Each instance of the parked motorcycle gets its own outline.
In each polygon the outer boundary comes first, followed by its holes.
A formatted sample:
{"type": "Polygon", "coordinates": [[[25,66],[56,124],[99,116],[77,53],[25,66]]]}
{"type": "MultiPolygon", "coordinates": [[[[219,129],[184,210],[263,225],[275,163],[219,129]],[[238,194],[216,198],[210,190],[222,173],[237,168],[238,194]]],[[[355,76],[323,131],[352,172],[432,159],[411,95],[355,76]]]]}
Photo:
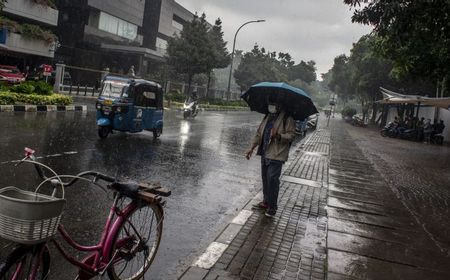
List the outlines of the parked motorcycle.
{"type": "Polygon", "coordinates": [[[198,106],[198,102],[197,100],[190,97],[185,102],[183,106],[183,115],[184,119],[191,118],[195,118],[197,115],[199,110],[198,106]]]}
{"type": "Polygon", "coordinates": [[[365,127],[366,125],[366,124],[363,118],[359,116],[355,115],[352,118],[351,124],[354,126],[365,127]]]}
{"type": "Polygon", "coordinates": [[[398,138],[406,140],[414,141],[418,139],[417,138],[418,133],[416,129],[410,129],[402,127],[400,127],[394,122],[389,122],[380,132],[381,136],[385,137],[398,138]]]}
{"type": "Polygon", "coordinates": [[[418,134],[416,129],[408,129],[400,127],[398,130],[397,134],[399,138],[406,140],[415,141],[417,140],[417,136],[418,134]]]}
{"type": "Polygon", "coordinates": [[[314,114],[316,115],[313,115],[309,117],[308,116],[307,127],[309,129],[315,130],[317,128],[318,118],[319,114],[314,114]]]}
{"type": "Polygon", "coordinates": [[[380,132],[381,136],[384,137],[396,137],[396,129],[397,125],[393,122],[389,122],[380,132]]]}
{"type": "Polygon", "coordinates": [[[295,128],[296,133],[300,135],[301,137],[305,137],[307,132],[308,126],[307,122],[308,123],[307,119],[306,119],[302,121],[296,121],[295,128]]]}

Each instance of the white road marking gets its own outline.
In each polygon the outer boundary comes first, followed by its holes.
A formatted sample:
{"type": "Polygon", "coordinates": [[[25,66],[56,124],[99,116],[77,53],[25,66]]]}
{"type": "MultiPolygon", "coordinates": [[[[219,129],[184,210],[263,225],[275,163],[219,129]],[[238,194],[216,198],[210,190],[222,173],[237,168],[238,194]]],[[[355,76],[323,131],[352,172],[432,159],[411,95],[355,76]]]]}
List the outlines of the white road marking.
{"type": "Polygon", "coordinates": [[[231,223],[242,225],[244,225],[248,219],[253,213],[253,211],[247,210],[241,210],[241,212],[233,219],[231,223]]]}
{"type": "Polygon", "coordinates": [[[194,266],[199,267],[205,269],[210,269],[217,261],[229,245],[217,242],[212,242],[208,247],[205,252],[201,255],[193,265],[194,266]]]}

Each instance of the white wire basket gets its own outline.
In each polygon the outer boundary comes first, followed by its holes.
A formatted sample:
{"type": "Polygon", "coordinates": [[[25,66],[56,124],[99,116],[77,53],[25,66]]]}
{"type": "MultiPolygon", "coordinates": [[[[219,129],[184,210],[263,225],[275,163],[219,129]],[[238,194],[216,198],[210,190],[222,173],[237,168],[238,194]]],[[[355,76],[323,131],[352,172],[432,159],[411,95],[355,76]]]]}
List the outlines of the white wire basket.
{"type": "Polygon", "coordinates": [[[43,242],[49,239],[56,234],[65,203],[64,194],[64,189],[60,198],[43,194],[37,192],[39,188],[34,192],[26,191],[13,187],[0,188],[0,237],[12,241],[24,244],[35,244],[43,242]]]}

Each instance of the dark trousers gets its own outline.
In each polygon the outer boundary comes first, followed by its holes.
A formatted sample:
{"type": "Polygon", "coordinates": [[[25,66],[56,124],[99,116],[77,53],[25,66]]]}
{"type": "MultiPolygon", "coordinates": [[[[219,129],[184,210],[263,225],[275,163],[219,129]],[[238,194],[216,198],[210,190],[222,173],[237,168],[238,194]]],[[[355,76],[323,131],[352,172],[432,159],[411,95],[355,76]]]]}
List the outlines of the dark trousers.
{"type": "Polygon", "coordinates": [[[280,161],[275,161],[271,160],[267,162],[263,156],[261,162],[261,167],[263,187],[264,201],[268,206],[270,210],[277,211],[277,203],[279,191],[280,179],[281,172],[283,163],[280,161]]]}

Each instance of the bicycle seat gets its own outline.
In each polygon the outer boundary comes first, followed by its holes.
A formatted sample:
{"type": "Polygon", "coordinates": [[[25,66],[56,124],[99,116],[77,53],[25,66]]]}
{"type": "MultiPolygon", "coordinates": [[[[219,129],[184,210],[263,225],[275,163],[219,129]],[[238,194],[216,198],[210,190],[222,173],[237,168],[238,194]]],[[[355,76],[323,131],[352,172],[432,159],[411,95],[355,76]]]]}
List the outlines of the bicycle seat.
{"type": "Polygon", "coordinates": [[[135,199],[138,197],[139,189],[139,184],[138,184],[134,182],[115,182],[111,184],[108,186],[121,194],[130,198],[135,199]]]}

